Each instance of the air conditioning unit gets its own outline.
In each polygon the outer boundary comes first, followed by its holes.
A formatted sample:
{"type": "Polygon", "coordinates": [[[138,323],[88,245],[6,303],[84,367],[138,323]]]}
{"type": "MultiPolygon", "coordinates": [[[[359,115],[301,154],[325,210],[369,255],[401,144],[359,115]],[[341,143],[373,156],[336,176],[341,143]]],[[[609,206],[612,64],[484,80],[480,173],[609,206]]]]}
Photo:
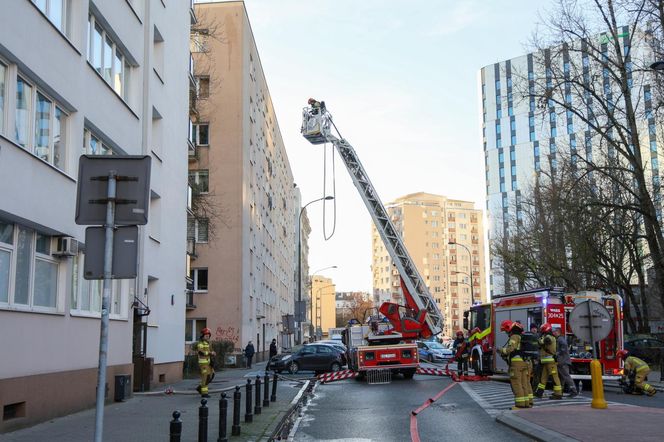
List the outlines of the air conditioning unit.
{"type": "Polygon", "coordinates": [[[54,239],[54,246],[53,250],[52,255],[57,256],[77,256],[79,247],[79,242],[75,238],[71,237],[58,237],[54,239]]]}

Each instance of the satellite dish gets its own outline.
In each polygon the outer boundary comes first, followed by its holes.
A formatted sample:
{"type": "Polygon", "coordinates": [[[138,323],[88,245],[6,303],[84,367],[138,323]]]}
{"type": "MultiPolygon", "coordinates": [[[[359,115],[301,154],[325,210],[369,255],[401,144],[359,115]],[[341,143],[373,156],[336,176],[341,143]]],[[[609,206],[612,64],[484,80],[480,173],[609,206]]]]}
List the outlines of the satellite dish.
{"type": "Polygon", "coordinates": [[[607,338],[613,327],[613,322],[609,311],[601,304],[594,301],[588,300],[577,305],[571,312],[569,316],[569,324],[574,334],[580,339],[587,342],[597,342],[607,338]]]}

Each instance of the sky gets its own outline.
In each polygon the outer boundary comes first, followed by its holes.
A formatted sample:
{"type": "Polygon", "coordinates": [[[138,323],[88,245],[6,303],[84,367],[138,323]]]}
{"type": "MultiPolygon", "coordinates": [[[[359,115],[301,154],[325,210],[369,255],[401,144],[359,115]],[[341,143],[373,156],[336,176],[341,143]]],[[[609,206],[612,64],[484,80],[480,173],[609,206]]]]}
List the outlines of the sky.
{"type": "Polygon", "coordinates": [[[474,202],[476,208],[485,210],[484,158],[481,139],[481,105],[478,73],[481,67],[529,52],[528,42],[538,22],[538,8],[551,3],[544,1],[520,0],[412,0],[407,2],[394,0],[244,0],[295,180],[301,191],[303,204],[326,195],[323,178],[327,179],[327,195],[336,196],[333,201],[312,203],[307,210],[311,225],[309,263],[311,273],[329,266],[338,266],[319,273],[333,279],[337,291],[372,291],[371,270],[371,218],[343,163],[335,152],[334,172],[332,166],[331,146],[312,145],[300,135],[301,113],[309,97],[324,100],[341,134],[354,148],[384,204],[404,195],[421,191],[474,202]],[[327,166],[324,170],[324,149],[327,153],[327,166]]]}

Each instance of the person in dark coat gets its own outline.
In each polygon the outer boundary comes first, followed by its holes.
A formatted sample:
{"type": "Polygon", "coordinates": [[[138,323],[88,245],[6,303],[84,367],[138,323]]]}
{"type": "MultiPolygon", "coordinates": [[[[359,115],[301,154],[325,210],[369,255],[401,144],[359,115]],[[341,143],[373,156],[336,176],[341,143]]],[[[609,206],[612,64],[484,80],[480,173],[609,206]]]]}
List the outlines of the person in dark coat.
{"type": "Polygon", "coordinates": [[[277,344],[276,339],[273,339],[271,342],[269,349],[269,358],[272,359],[272,357],[276,356],[277,354],[277,344]]]}
{"type": "Polygon", "coordinates": [[[247,368],[251,368],[252,364],[252,360],[255,353],[255,349],[253,344],[251,340],[250,340],[244,350],[244,353],[247,360],[247,368]]]}
{"type": "Polygon", "coordinates": [[[572,365],[567,341],[565,336],[559,327],[553,329],[553,334],[557,341],[557,365],[560,378],[563,384],[563,387],[569,389],[569,397],[574,397],[579,395],[573,380],[570,375],[570,369],[572,365]]]}

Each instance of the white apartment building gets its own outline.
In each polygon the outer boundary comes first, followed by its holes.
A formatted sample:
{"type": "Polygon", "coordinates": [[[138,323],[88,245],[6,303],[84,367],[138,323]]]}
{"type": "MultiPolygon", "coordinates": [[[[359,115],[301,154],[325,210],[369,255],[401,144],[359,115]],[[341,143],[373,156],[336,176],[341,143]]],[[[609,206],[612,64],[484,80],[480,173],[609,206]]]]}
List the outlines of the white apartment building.
{"type": "Polygon", "coordinates": [[[108,399],[113,400],[115,375],[129,375],[135,380],[133,359],[147,360],[153,385],[181,379],[182,343],[185,306],[189,28],[194,16],[188,1],[136,0],[15,0],[2,2],[0,17],[0,356],[0,433],[95,405],[99,343],[101,281],[83,280],[84,228],[74,223],[79,155],[148,155],[152,157],[151,194],[148,225],[139,228],[139,276],[134,280],[114,280],[111,303],[108,360],[108,399]],[[79,244],[78,250],[59,251],[58,238],[73,237],[79,244]],[[150,315],[138,316],[136,306],[149,305],[150,315]]]}

